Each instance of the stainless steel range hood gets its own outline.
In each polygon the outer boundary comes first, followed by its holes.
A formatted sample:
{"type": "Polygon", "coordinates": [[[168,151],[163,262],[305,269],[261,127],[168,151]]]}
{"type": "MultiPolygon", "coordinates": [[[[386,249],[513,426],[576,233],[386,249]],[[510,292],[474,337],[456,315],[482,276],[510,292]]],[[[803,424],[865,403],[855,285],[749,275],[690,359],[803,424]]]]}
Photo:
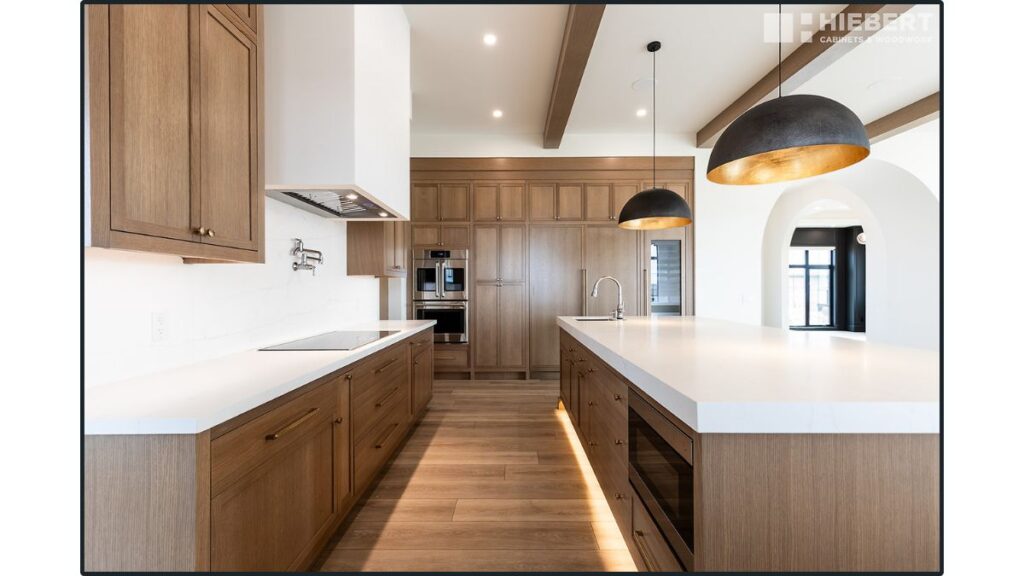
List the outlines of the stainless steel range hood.
{"type": "Polygon", "coordinates": [[[392,219],[398,219],[392,211],[357,186],[351,185],[333,187],[311,187],[268,186],[265,192],[268,196],[300,209],[331,219],[357,220],[369,220],[376,221],[392,219]]]}

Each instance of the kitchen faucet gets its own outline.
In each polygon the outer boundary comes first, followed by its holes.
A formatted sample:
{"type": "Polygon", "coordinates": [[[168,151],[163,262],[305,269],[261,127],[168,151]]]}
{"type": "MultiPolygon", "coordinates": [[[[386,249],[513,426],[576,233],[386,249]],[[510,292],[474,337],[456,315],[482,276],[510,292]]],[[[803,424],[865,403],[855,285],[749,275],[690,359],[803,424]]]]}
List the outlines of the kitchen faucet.
{"type": "Polygon", "coordinates": [[[622,294],[622,285],[617,279],[611,276],[601,276],[595,283],[590,296],[596,298],[598,295],[598,289],[601,282],[607,279],[612,281],[616,284],[618,291],[617,305],[615,309],[612,313],[612,317],[617,320],[621,320],[624,318],[623,314],[624,310],[622,294]]]}

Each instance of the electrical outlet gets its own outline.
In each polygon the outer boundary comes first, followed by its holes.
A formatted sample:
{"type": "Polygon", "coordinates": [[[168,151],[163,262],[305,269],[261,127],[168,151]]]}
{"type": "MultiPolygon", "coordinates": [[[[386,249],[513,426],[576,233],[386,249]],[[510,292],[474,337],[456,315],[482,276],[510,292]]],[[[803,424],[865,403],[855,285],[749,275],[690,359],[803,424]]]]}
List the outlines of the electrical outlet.
{"type": "Polygon", "coordinates": [[[168,330],[167,313],[163,311],[159,312],[153,312],[151,319],[151,342],[156,343],[166,341],[168,334],[168,330]]]}

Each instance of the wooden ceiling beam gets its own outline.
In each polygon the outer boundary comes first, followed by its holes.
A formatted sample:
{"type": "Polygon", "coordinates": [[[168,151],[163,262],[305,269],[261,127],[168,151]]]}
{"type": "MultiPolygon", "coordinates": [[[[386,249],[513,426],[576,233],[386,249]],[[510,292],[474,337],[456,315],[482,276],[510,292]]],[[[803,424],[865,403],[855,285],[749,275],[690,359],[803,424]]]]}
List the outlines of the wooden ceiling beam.
{"type": "Polygon", "coordinates": [[[569,8],[564,31],[562,44],[557,66],[543,134],[543,147],[547,149],[559,148],[574,103],[605,8],[604,4],[571,4],[569,8]]]}
{"type": "MultiPolygon", "coordinates": [[[[879,27],[853,26],[847,24],[877,13],[895,18],[911,8],[914,4],[850,4],[833,21],[816,32],[810,41],[802,44],[781,62],[781,77],[785,93],[787,81],[793,87],[800,86],[878,31],[879,27]],[[844,23],[838,30],[834,26],[836,22],[844,23]]],[[[729,105],[697,132],[696,141],[698,147],[710,148],[721,132],[739,116],[777,91],[780,77],[779,66],[776,66],[737,99],[729,105]]]]}
{"type": "Polygon", "coordinates": [[[928,96],[895,111],[866,125],[867,132],[869,140],[872,144],[916,127],[938,117],[940,113],[941,99],[941,92],[936,92],[928,96]]]}

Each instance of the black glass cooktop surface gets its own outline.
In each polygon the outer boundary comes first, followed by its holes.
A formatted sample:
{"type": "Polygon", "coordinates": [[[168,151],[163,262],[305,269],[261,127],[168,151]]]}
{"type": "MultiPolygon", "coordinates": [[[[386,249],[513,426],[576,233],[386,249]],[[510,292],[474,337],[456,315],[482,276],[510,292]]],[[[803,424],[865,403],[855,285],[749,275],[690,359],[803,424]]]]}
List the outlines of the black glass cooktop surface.
{"type": "Polygon", "coordinates": [[[324,351],[335,350],[339,351],[352,350],[398,332],[399,331],[334,331],[281,344],[259,349],[263,351],[324,351]]]}

